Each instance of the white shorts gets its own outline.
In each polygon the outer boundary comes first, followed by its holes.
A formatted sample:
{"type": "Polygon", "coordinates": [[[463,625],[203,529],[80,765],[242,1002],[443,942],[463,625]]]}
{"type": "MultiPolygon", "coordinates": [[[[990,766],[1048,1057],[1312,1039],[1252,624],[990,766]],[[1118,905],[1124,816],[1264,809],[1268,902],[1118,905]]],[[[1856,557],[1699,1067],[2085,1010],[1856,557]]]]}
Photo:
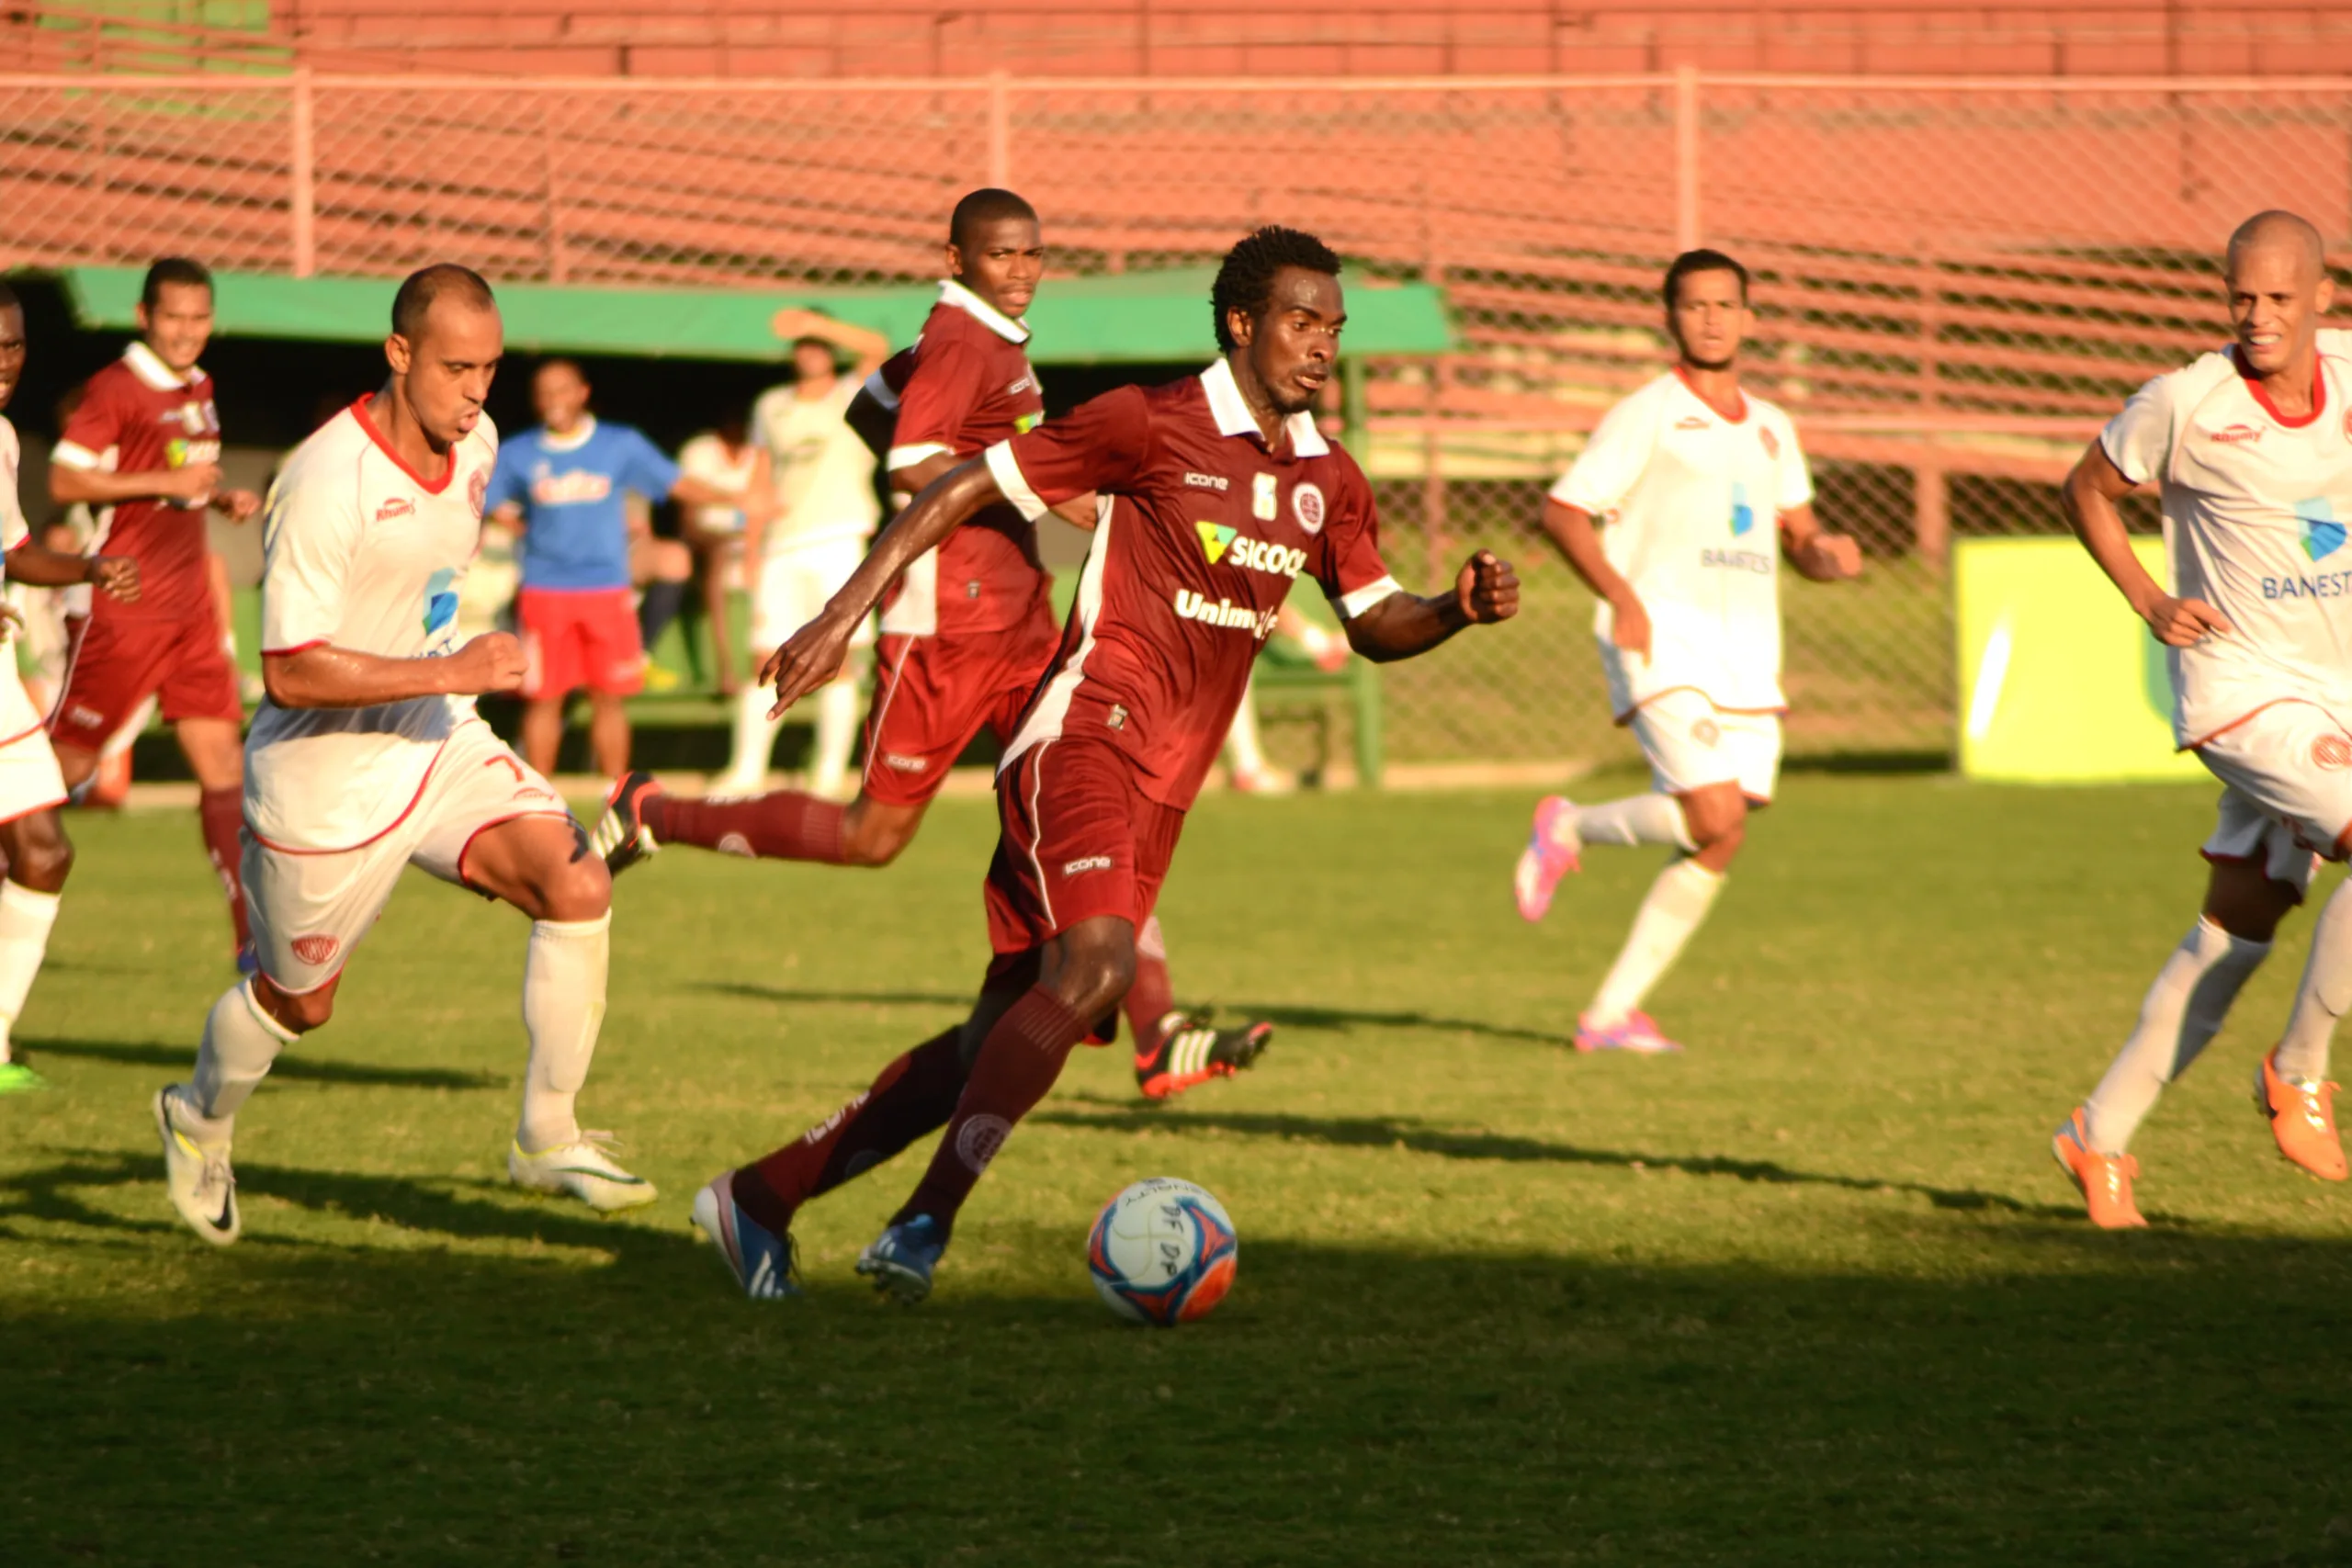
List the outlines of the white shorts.
{"type": "Polygon", "coordinates": [[[466,886],[465,856],[475,837],[497,824],[529,816],[570,817],[567,806],[548,783],[500,741],[485,722],[463,724],[447,742],[408,812],[373,841],[346,851],[311,852],[267,848],[245,832],[242,865],[252,930],[261,973],[290,995],[313,991],[334,978],[381,913],[406,866],[412,863],[444,881],[466,886]]]}
{"type": "Polygon", "coordinates": [[[0,746],[0,824],[15,821],[43,809],[62,805],[68,797],[56,757],[45,731],[39,728],[0,746]]]}
{"type": "Polygon", "coordinates": [[[1723,711],[1695,690],[1682,689],[1664,693],[1636,709],[1629,722],[1652,770],[1654,786],[1660,794],[1681,795],[1709,785],[1734,782],[1749,801],[1763,804],[1772,799],[1782,747],[1781,724],[1777,714],[1723,711]]]}
{"type": "Polygon", "coordinates": [[[2339,859],[2336,846],[2352,823],[2352,736],[2322,706],[2291,699],[2265,707],[2197,748],[2199,760],[2226,786],[2218,804],[2216,827],[2201,850],[2208,860],[2262,861],[2269,878],[2304,891],[2320,859],[2339,859]]]}
{"type": "MultiPolygon", "coordinates": [[[[765,551],[752,599],[752,642],[762,655],[784,643],[798,629],[815,618],[833,594],[848,581],[866,554],[866,541],[857,536],[839,536],[805,545],[784,545],[765,551]]],[[[871,615],[863,620],[852,640],[852,647],[870,647],[875,639],[871,615]]]]}

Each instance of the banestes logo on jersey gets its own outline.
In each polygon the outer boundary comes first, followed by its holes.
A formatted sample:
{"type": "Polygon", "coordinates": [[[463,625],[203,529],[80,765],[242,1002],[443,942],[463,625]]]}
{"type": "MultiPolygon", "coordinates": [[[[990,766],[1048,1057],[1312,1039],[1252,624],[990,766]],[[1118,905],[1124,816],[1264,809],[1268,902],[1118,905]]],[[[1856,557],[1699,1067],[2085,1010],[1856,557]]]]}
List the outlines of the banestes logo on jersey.
{"type": "Polygon", "coordinates": [[[1194,525],[1205,557],[1211,565],[1220,564],[1229,554],[1237,566],[1294,579],[1306,563],[1305,551],[1240,536],[1236,527],[1200,521],[1194,525]]]}

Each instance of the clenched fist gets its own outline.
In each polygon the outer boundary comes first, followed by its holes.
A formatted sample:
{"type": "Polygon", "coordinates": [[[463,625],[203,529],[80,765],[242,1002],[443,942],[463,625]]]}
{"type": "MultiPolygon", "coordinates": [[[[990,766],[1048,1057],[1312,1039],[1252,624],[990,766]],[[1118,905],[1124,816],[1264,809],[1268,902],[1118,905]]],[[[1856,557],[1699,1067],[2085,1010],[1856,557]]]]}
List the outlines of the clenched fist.
{"type": "Polygon", "coordinates": [[[1514,568],[1487,550],[1480,549],[1460,569],[1455,586],[1455,603],[1469,624],[1493,624],[1510,618],[1518,612],[1519,584],[1514,568]]]}
{"type": "Polygon", "coordinates": [[[490,632],[469,640],[451,657],[454,693],[479,696],[519,690],[527,666],[522,645],[513,635],[502,632],[490,632]]]}

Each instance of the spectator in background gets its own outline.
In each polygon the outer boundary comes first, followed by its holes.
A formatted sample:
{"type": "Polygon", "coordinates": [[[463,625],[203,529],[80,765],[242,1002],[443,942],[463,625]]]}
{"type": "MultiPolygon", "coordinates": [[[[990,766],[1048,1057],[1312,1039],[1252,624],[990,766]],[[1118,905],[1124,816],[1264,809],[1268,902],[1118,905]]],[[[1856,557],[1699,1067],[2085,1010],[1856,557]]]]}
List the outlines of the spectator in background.
{"type": "MultiPolygon", "coordinates": [[[[705,617],[709,626],[717,671],[717,685],[722,696],[735,697],[742,684],[728,615],[729,594],[750,587],[742,553],[748,513],[737,506],[701,506],[685,509],[684,539],[695,556],[703,587],[705,617]]],[[[678,462],[683,474],[726,491],[748,492],[753,484],[758,456],[748,434],[748,412],[742,405],[729,405],[713,430],[694,435],[680,449],[678,462]]]]}
{"type": "Polygon", "coordinates": [[[671,613],[691,572],[691,557],[681,543],[657,540],[628,513],[628,496],[694,505],[743,506],[747,498],[684,475],[636,428],[599,421],[588,409],[592,388],[575,363],[557,357],[540,365],[532,382],[533,403],[543,423],[502,444],[485,500],[485,513],[521,534],[516,619],[526,654],[521,743],[526,761],[543,774],[553,773],[563,726],[563,705],[572,691],[586,687],[592,697],[591,749],[597,771],[615,777],[627,770],[630,740],[624,700],[643,687],[647,645],[630,598],[634,581],[674,583],[671,613]]]}
{"type": "MultiPolygon", "coordinates": [[[[849,403],[888,353],[884,336],[807,310],[786,310],[775,318],[775,331],[790,340],[795,380],[764,392],[753,406],[750,435],[755,454],[755,490],[769,500],[768,516],[751,522],[744,537],[745,571],[752,594],[752,642],[762,658],[812,618],[856,569],[880,517],[874,455],[845,421],[849,403]],[[854,369],[844,377],[836,358],[841,352],[854,357],[854,369]]],[[[857,676],[854,663],[816,694],[816,741],[808,778],[808,793],[827,800],[841,795],[857,731],[857,676]]],[[[737,695],[730,765],[712,793],[750,795],[761,792],[779,723],[767,718],[768,694],[756,687],[737,695]]],[[[871,647],[873,632],[869,621],[855,647],[871,647]]]]}

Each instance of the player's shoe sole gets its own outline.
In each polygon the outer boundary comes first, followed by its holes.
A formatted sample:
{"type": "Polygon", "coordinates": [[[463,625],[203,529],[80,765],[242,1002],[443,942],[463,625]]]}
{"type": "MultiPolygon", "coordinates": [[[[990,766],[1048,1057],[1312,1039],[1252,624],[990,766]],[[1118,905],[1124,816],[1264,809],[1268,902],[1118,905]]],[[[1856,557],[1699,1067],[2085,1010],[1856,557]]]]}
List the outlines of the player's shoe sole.
{"type": "Polygon", "coordinates": [[[37,1092],[51,1087],[40,1075],[22,1063],[11,1061],[0,1064],[0,1096],[37,1092]]]}
{"type": "Polygon", "coordinates": [[[575,1198],[600,1213],[612,1213],[643,1206],[658,1200],[658,1190],[651,1183],[623,1169],[599,1146],[611,1141],[610,1134],[591,1132],[571,1142],[535,1153],[524,1150],[518,1143],[511,1144],[507,1158],[508,1174],[514,1186],[535,1192],[575,1198]]]}
{"type": "Polygon", "coordinates": [[[2346,1157],[2333,1117],[2332,1102],[2338,1087],[2334,1081],[2306,1086],[2281,1077],[2275,1069],[2275,1051],[2261,1059],[2254,1079],[2254,1100],[2267,1121],[2281,1156],[2317,1179],[2343,1182],[2348,1175],[2346,1157]]]}
{"type": "Polygon", "coordinates": [[[933,1275],[946,1246],[931,1216],[918,1215],[905,1222],[892,1224],[862,1252],[855,1266],[856,1273],[872,1280],[878,1291],[904,1305],[913,1305],[925,1299],[932,1290],[933,1275]]]}
{"type": "Polygon", "coordinates": [[[2129,1155],[2103,1155],[2088,1148],[2085,1111],[2077,1106],[2053,1134],[2051,1146],[2053,1157],[2084,1199],[2090,1223],[2101,1229],[2145,1228],[2148,1223],[2136,1208],[2132,1186],[2138,1173],[2136,1159],[2129,1155]]]}
{"type": "Polygon", "coordinates": [[[1261,1021],[1241,1028],[1220,1030],[1209,1027],[1204,1018],[1179,1017],[1162,1031],[1161,1043],[1150,1053],[1135,1055],[1138,1091],[1150,1100],[1167,1100],[1216,1077],[1229,1077],[1251,1067],[1271,1043],[1275,1027],[1261,1021]]]}
{"type": "Polygon", "coordinates": [[[175,1112],[178,1101],[175,1084],[157,1091],[150,1104],[164,1157],[167,1191],[174,1207],[189,1228],[209,1244],[223,1247],[235,1242],[241,1234],[241,1217],[235,1197],[235,1181],[227,1141],[209,1146],[202,1145],[180,1126],[175,1112]]]}
{"type": "Polygon", "coordinates": [[[697,1191],[691,1206],[691,1223],[711,1240],[744,1293],[753,1300],[783,1300],[799,1297],[795,1244],[788,1233],[779,1237],[742,1211],[735,1201],[732,1189],[733,1170],[719,1175],[697,1191]]]}
{"type": "Polygon", "coordinates": [[[591,837],[591,850],[605,860],[609,873],[616,875],[658,852],[661,846],[644,818],[648,803],[662,792],[660,785],[650,773],[634,770],[625,774],[614,788],[604,813],[591,837]]]}
{"type": "Polygon", "coordinates": [[[1574,803],[1564,796],[1554,795],[1540,800],[1533,815],[1529,840],[1515,865],[1513,882],[1514,899],[1521,918],[1531,922],[1541,920],[1548,911],[1560,880],[1566,874],[1580,870],[1580,845],[1574,836],[1574,803]]]}

